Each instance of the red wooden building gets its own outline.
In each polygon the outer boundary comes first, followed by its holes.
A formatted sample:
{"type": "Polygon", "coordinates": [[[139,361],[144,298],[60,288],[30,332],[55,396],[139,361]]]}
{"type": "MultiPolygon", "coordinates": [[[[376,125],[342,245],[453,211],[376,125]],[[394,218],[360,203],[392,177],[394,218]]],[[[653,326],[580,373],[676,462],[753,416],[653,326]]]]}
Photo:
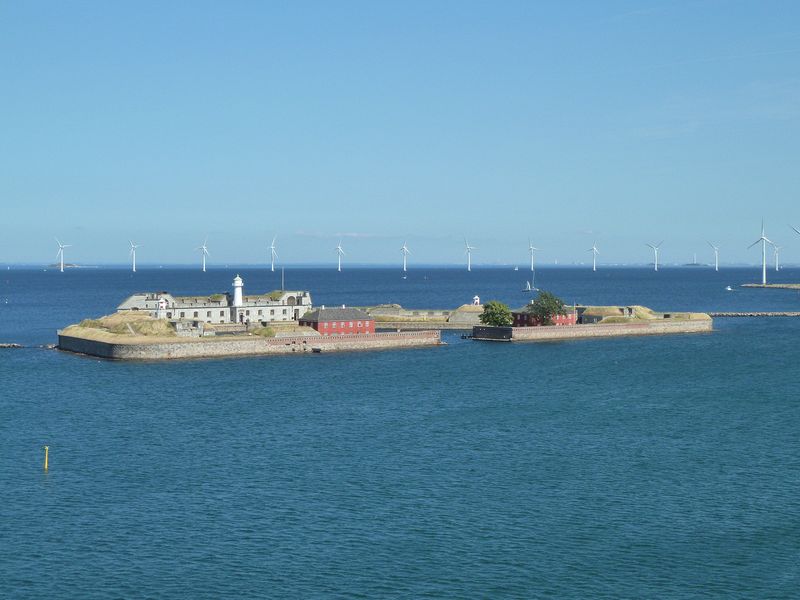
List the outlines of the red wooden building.
{"type": "Polygon", "coordinates": [[[299,319],[299,325],[309,326],[323,335],[362,334],[375,334],[375,322],[373,318],[362,310],[351,308],[327,308],[323,307],[307,313],[299,319]]]}
{"type": "MultiPolygon", "coordinates": [[[[542,324],[529,310],[529,305],[523,308],[512,312],[513,321],[512,326],[517,327],[541,326],[542,324]]],[[[576,311],[568,309],[567,315],[557,315],[552,318],[552,324],[556,326],[576,325],[577,321],[577,315],[576,311]]]]}

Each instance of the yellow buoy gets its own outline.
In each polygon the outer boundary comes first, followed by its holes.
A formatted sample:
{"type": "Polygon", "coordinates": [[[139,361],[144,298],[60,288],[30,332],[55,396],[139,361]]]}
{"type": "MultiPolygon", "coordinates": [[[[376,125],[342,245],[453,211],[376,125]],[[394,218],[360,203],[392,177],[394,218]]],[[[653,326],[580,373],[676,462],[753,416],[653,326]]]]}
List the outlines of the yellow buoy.
{"type": "Polygon", "coordinates": [[[49,446],[43,446],[45,452],[44,459],[44,471],[48,471],[48,466],[49,450],[49,446]]]}

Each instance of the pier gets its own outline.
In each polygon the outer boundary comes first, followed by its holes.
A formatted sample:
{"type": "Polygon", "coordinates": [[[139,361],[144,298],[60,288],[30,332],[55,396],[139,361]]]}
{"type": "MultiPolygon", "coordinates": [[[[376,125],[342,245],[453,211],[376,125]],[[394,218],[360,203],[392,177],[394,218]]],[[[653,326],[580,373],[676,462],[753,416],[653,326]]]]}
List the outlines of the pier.
{"type": "Polygon", "coordinates": [[[779,312],[769,311],[749,311],[747,312],[709,312],[708,314],[713,318],[719,318],[731,317],[735,318],[748,317],[800,317],[800,312],[792,311],[779,312]]]}

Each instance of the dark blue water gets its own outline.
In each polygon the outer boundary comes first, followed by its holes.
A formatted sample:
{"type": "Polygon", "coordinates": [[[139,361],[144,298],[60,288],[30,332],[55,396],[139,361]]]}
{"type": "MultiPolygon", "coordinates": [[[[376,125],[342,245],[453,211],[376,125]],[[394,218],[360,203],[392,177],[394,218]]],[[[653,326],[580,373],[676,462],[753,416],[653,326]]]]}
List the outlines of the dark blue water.
{"type": "MultiPolygon", "coordinates": [[[[799,319],[719,319],[714,334],[516,345],[469,342],[450,334],[448,347],[404,351],[133,364],[94,360],[34,347],[54,340],[54,329],[84,317],[108,313],[130,290],[166,288],[176,293],[227,290],[235,271],[144,270],[135,275],[115,270],[79,270],[66,272],[4,271],[0,309],[0,341],[19,341],[31,347],[0,352],[0,597],[352,598],[600,598],[792,597],[800,587],[799,319]],[[51,447],[51,470],[42,473],[42,444],[51,447]]],[[[646,304],[658,309],[798,310],[799,296],[786,290],[723,290],[758,276],[751,270],[715,273],[693,269],[587,271],[543,268],[536,281],[572,302],[646,304]]],[[[407,281],[387,270],[318,271],[287,271],[287,287],[310,288],[317,304],[394,302],[413,307],[447,307],[469,301],[474,294],[522,305],[525,273],[496,269],[465,272],[441,269],[410,273],[407,281]]],[[[248,292],[277,287],[274,273],[241,269],[248,292]]],[[[779,279],[800,282],[800,272],[785,270],[779,279]]]]}

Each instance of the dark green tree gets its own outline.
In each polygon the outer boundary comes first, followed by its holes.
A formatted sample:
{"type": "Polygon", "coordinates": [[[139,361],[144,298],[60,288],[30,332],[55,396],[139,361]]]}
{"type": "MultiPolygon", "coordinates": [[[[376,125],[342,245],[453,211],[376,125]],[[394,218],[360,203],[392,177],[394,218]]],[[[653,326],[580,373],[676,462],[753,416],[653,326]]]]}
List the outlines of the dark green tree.
{"type": "Polygon", "coordinates": [[[531,314],[543,325],[552,325],[554,316],[559,315],[566,315],[567,311],[563,301],[551,293],[546,291],[540,291],[538,295],[529,306],[527,310],[531,314]]]}
{"type": "Polygon", "coordinates": [[[506,304],[493,300],[486,303],[483,311],[479,318],[482,324],[492,326],[510,326],[513,320],[510,308],[506,304]]]}

